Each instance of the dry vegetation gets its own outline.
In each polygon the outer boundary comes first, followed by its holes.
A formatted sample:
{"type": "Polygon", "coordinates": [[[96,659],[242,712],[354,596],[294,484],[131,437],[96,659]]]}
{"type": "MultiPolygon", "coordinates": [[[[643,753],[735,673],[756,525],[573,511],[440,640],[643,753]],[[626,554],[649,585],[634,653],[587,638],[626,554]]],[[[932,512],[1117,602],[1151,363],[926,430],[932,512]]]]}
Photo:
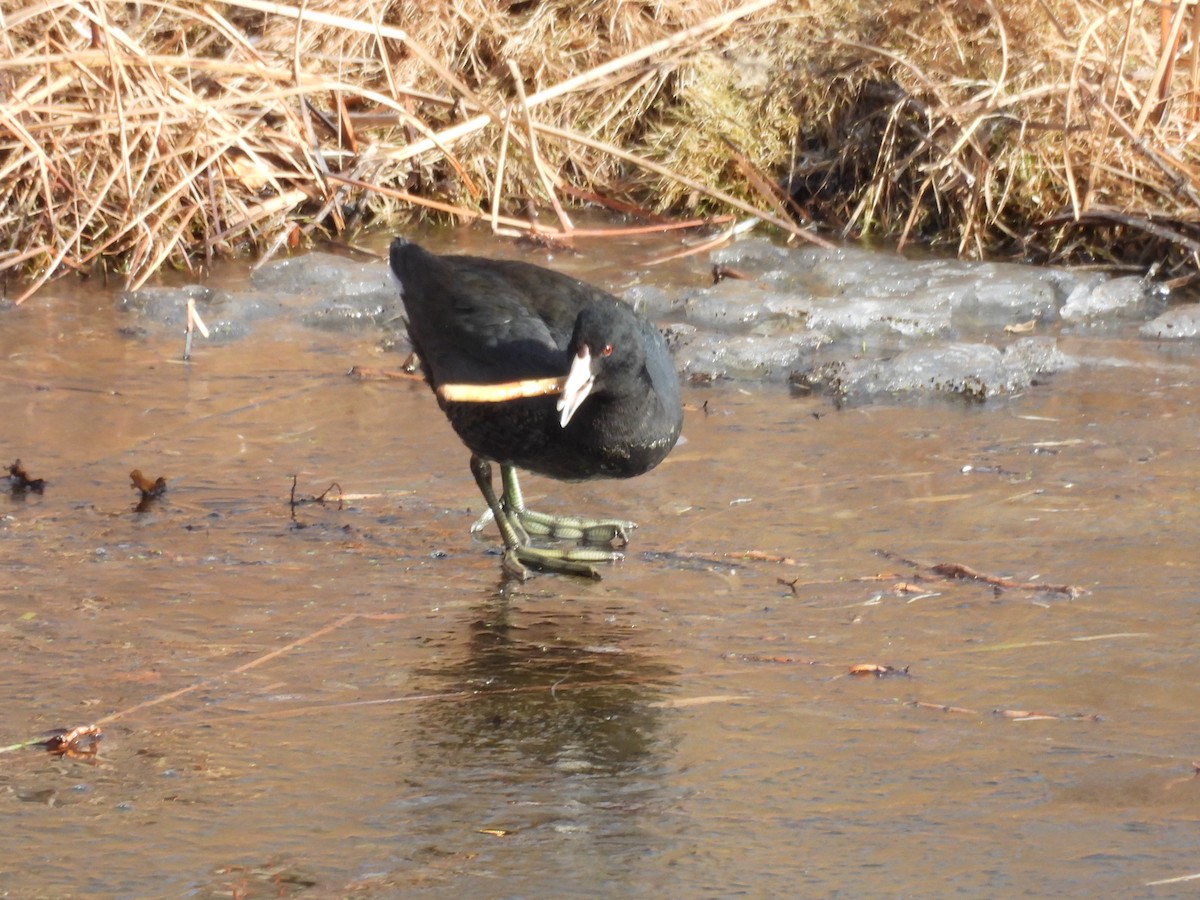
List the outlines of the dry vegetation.
{"type": "Polygon", "coordinates": [[[161,266],[194,267],[219,254],[274,251],[318,231],[335,233],[412,216],[488,221],[498,231],[572,232],[571,211],[581,204],[602,205],[653,222],[702,216],[757,217],[782,230],[951,244],[963,255],[1012,254],[1047,260],[1105,260],[1144,268],[1156,262],[1183,279],[1200,269],[1200,61],[1196,7],[1073,0],[966,1],[958,4],[700,0],[454,0],[443,4],[318,0],[297,6],[263,0],[122,3],[0,0],[0,268],[25,294],[57,273],[106,267],[138,285],[161,266]]]}

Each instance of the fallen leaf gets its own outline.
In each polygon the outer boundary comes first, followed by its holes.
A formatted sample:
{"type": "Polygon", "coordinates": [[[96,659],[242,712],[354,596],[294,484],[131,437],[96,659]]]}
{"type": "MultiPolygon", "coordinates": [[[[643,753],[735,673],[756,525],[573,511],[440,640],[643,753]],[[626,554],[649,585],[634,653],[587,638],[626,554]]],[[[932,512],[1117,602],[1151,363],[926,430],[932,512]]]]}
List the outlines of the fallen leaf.
{"type": "Polygon", "coordinates": [[[909,677],[909,672],[907,666],[902,669],[898,669],[892,666],[876,664],[859,664],[850,667],[850,675],[861,676],[873,675],[877,677],[909,677]]]}
{"type": "Polygon", "coordinates": [[[1011,324],[1004,326],[1003,330],[1005,333],[1016,334],[1028,333],[1035,330],[1037,323],[1037,319],[1032,319],[1024,322],[1011,324]]]}

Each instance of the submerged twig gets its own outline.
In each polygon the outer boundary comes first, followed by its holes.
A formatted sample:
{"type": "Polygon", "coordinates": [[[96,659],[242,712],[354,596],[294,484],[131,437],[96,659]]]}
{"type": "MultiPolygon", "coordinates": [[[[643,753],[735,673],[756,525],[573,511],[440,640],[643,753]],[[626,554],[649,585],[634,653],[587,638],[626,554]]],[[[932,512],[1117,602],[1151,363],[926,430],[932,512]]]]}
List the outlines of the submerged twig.
{"type": "Polygon", "coordinates": [[[904,557],[891,551],[877,550],[876,553],[885,558],[895,560],[915,568],[949,580],[972,580],[991,585],[997,588],[1050,593],[1061,593],[1073,598],[1087,592],[1080,586],[1035,582],[1024,582],[981,572],[966,565],[957,563],[944,563],[932,564],[904,557]]]}
{"type": "Polygon", "coordinates": [[[289,506],[292,520],[295,521],[297,508],[302,505],[309,504],[317,504],[324,505],[330,492],[336,490],[338,495],[337,504],[337,510],[342,510],[344,501],[341,487],[337,482],[333,482],[319,495],[303,497],[296,497],[296,490],[299,476],[293,474],[289,497],[289,506]]]}

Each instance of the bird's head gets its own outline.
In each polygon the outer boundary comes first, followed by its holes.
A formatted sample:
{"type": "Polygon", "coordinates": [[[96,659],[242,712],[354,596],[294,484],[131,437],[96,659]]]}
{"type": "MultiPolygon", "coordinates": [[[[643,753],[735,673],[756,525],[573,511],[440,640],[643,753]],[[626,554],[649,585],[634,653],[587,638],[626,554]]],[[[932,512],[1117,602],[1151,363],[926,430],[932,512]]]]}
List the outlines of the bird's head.
{"type": "Polygon", "coordinates": [[[577,318],[568,348],[570,367],[561,395],[557,402],[561,427],[565,427],[586,399],[594,395],[620,395],[622,388],[636,384],[637,373],[644,367],[644,353],[639,334],[630,317],[610,308],[589,306],[582,310],[577,318]]]}

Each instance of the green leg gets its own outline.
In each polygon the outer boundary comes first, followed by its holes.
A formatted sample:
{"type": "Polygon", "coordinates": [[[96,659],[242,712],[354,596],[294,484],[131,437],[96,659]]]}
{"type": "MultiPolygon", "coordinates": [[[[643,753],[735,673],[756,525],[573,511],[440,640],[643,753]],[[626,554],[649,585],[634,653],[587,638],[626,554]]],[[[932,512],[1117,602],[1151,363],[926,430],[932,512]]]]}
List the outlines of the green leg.
{"type": "Polygon", "coordinates": [[[617,551],[594,548],[542,548],[530,546],[528,535],[518,519],[496,495],[493,485],[491,463],[473,454],[471,460],[471,471],[496,522],[505,545],[503,563],[506,570],[523,579],[529,575],[526,566],[545,571],[576,575],[599,579],[599,573],[591,563],[616,561],[624,557],[617,551]]]}
{"type": "Polygon", "coordinates": [[[619,539],[623,547],[628,543],[627,533],[637,527],[634,522],[614,519],[593,519],[545,514],[528,509],[525,505],[515,468],[507,465],[501,465],[503,488],[503,506],[516,518],[527,533],[557,539],[579,540],[598,543],[608,543],[619,539]]]}

